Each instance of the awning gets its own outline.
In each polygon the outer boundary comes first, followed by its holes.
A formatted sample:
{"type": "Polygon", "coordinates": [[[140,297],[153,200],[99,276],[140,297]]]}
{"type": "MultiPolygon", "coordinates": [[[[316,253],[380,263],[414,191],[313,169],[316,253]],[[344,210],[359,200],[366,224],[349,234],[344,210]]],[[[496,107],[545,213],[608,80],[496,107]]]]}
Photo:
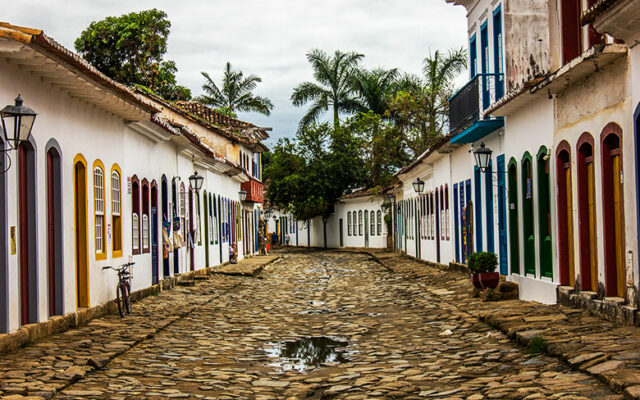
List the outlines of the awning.
{"type": "Polygon", "coordinates": [[[504,126],[504,118],[498,117],[500,118],[479,120],[475,122],[469,127],[460,133],[454,136],[450,141],[450,143],[473,143],[500,128],[504,126]]]}

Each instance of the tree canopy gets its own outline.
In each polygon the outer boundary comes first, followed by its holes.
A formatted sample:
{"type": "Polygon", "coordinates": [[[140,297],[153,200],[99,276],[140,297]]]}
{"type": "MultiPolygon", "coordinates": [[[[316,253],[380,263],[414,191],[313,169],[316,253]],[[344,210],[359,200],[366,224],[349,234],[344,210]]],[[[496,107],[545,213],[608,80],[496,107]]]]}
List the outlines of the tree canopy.
{"type": "Polygon", "coordinates": [[[232,71],[230,62],[226,62],[221,88],[217,85],[207,72],[201,73],[205,79],[205,83],[202,87],[205,94],[196,99],[200,102],[217,108],[222,112],[235,117],[237,111],[246,112],[254,111],[265,115],[269,115],[274,106],[268,98],[255,95],[252,93],[257,87],[258,83],[262,82],[261,77],[254,75],[250,75],[245,77],[243,71],[232,71]]]}
{"type": "Polygon", "coordinates": [[[155,9],[138,12],[134,12],[116,17],[108,17],[102,20],[92,22],[81,34],[74,43],[76,51],[84,58],[101,72],[113,79],[127,86],[141,85],[155,92],[168,100],[185,100],[191,98],[191,93],[189,89],[177,84],[175,76],[177,69],[175,62],[163,59],[167,49],[167,39],[170,32],[171,23],[163,11],[155,9]]]}

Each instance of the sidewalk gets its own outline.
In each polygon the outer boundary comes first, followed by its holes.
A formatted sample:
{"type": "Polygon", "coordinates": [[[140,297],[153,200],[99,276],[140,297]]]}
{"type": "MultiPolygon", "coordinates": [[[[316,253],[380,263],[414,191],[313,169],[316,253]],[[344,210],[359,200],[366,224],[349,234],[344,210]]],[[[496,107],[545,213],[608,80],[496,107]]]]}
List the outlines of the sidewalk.
{"type": "Polygon", "coordinates": [[[541,337],[548,342],[547,353],[569,364],[573,369],[585,372],[610,385],[614,390],[623,391],[629,398],[640,399],[640,329],[636,327],[621,326],[591,315],[582,310],[569,308],[559,305],[543,305],[538,303],[518,300],[491,302],[484,302],[470,296],[471,284],[468,276],[460,271],[444,270],[426,264],[396,253],[379,253],[373,252],[368,253],[388,269],[415,281],[427,292],[455,305],[457,309],[474,317],[505,333],[513,340],[526,347],[532,338],[541,337]]]}

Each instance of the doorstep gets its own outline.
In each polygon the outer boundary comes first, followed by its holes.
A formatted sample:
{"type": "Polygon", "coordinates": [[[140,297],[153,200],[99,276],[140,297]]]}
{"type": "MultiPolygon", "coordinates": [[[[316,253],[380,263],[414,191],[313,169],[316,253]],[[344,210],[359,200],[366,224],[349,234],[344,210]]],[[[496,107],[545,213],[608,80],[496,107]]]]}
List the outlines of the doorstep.
{"type": "Polygon", "coordinates": [[[636,325],[640,325],[640,310],[635,307],[629,306],[624,298],[612,297],[598,298],[597,293],[592,291],[587,291],[577,292],[573,287],[563,286],[558,286],[558,303],[573,308],[586,310],[592,314],[603,318],[609,321],[628,326],[636,325]]]}

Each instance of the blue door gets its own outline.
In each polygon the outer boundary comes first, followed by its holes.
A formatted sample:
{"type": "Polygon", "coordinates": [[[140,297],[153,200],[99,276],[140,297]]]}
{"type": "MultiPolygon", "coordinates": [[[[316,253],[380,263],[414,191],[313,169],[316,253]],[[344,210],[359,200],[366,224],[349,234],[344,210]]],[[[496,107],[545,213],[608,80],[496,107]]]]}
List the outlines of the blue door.
{"type": "Polygon", "coordinates": [[[455,255],[456,262],[460,262],[460,249],[459,230],[458,219],[459,211],[458,206],[459,202],[458,197],[458,185],[456,182],[453,186],[453,200],[454,220],[453,224],[454,228],[455,255]]]}
{"type": "Polygon", "coordinates": [[[487,247],[487,251],[491,252],[495,252],[494,237],[494,216],[493,189],[493,176],[492,163],[490,160],[489,166],[484,175],[485,179],[485,197],[486,205],[485,209],[486,215],[486,227],[487,247]]]}
{"type": "Polygon", "coordinates": [[[501,155],[497,157],[498,181],[498,219],[499,241],[499,255],[500,273],[504,275],[508,275],[508,252],[506,220],[507,220],[506,213],[506,202],[505,161],[505,155],[501,155]]]}
{"type": "Polygon", "coordinates": [[[475,219],[476,246],[476,251],[480,253],[483,249],[482,234],[482,221],[481,182],[481,174],[479,169],[476,165],[474,168],[474,185],[475,203],[474,207],[475,219]]]}
{"type": "Polygon", "coordinates": [[[158,284],[158,234],[157,225],[158,213],[157,208],[155,205],[151,210],[151,228],[152,244],[151,248],[152,252],[152,284],[158,284]]]}

